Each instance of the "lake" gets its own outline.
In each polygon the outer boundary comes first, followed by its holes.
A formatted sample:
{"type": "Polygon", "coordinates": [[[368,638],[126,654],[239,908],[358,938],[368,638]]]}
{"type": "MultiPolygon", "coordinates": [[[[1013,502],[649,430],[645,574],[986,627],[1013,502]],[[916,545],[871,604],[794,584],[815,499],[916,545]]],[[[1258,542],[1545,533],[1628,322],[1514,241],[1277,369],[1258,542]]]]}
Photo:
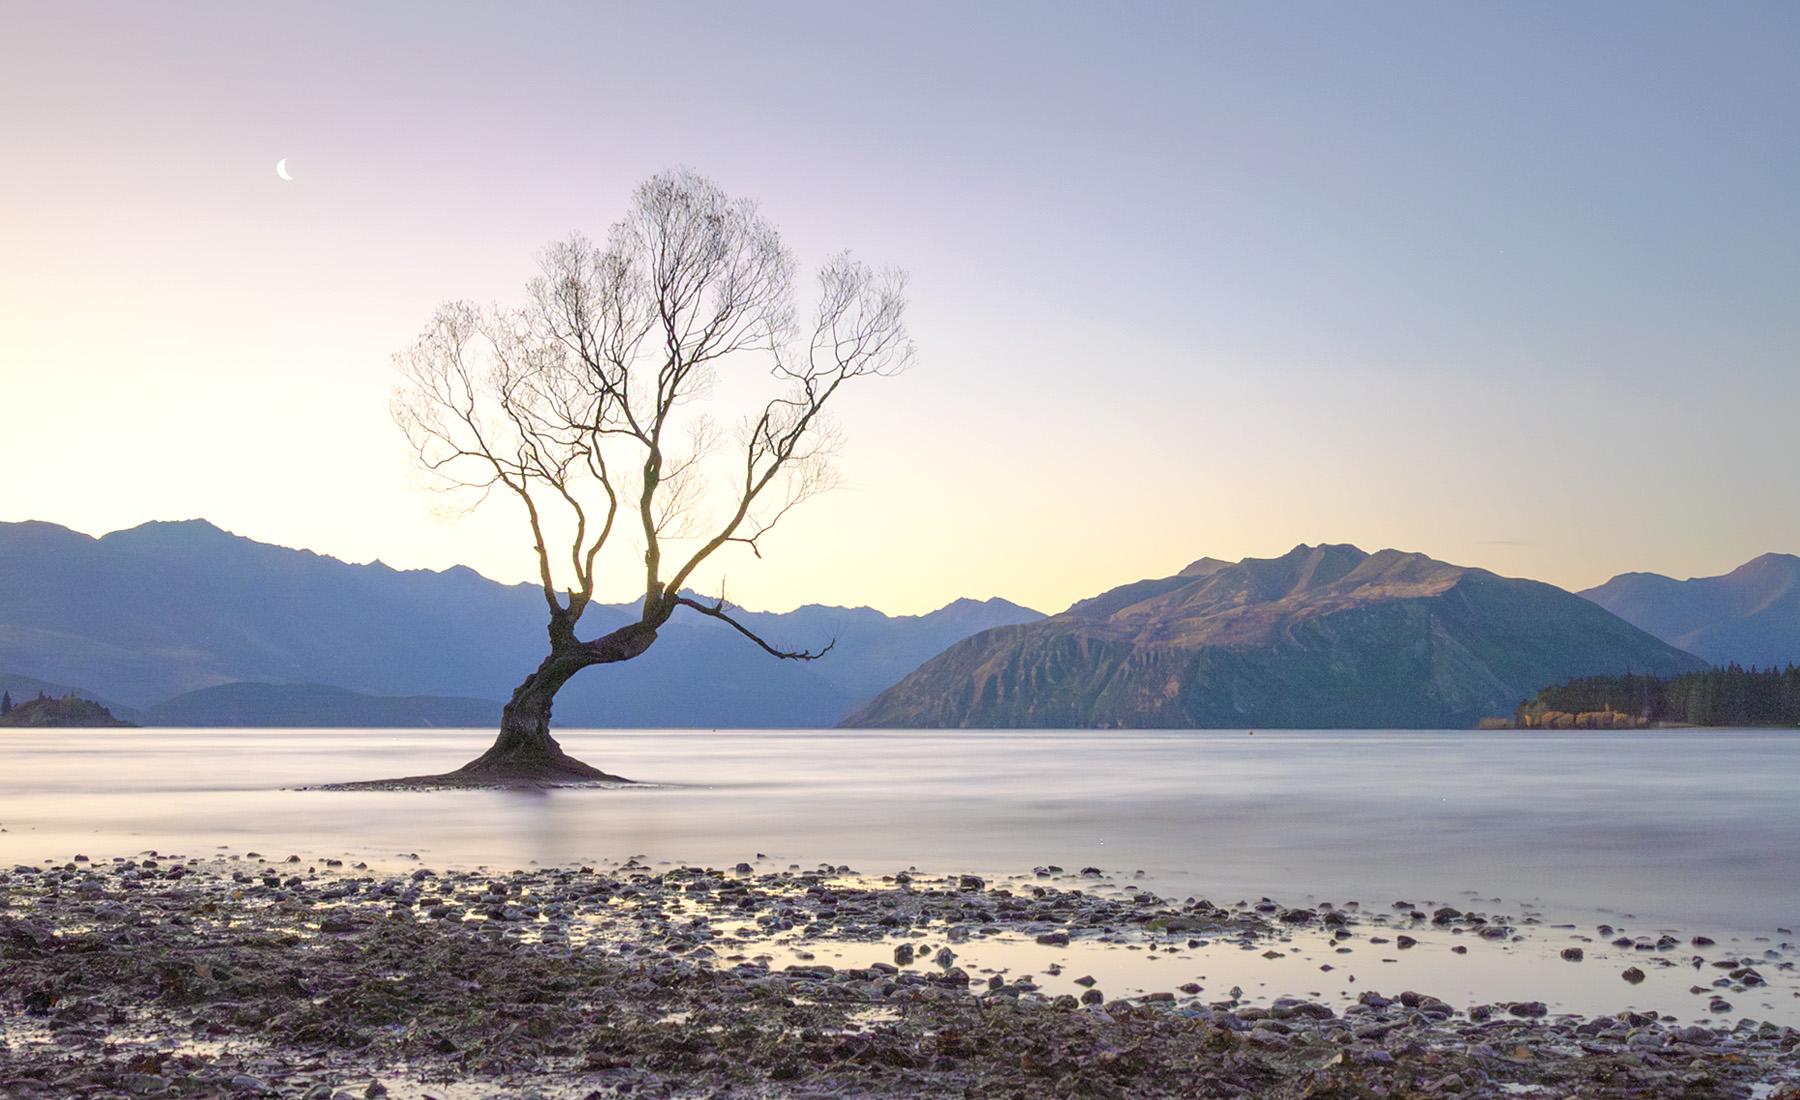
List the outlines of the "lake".
{"type": "MultiPolygon", "coordinates": [[[[1533,923],[1576,925],[1591,945],[1599,921],[1637,933],[1664,928],[1773,951],[1800,919],[1800,734],[1778,731],[1541,732],[1287,731],[558,731],[570,753],[642,785],[602,790],[329,793],[307,785],[449,770],[482,751],[491,731],[285,730],[17,730],[0,736],[0,863],[160,853],[340,856],[378,866],[503,867],[624,861],[813,869],[824,863],[876,876],[902,870],[1029,876],[1036,867],[1100,868],[1113,885],[1228,904],[1267,896],[1287,904],[1358,901],[1369,911],[1397,901],[1533,913],[1533,923]]],[[[1793,1020],[1789,977],[1754,1014],[1793,1020]]],[[[1620,1006],[1625,988],[1610,984],[1588,999],[1570,990],[1562,1003],[1620,1006]]],[[[1570,971],[1536,966],[1533,981],[1571,984],[1570,971]]],[[[1552,957],[1567,932],[1538,938],[1552,957]]],[[[1472,996],[1494,988],[1492,975],[1473,979],[1472,996]]]]}

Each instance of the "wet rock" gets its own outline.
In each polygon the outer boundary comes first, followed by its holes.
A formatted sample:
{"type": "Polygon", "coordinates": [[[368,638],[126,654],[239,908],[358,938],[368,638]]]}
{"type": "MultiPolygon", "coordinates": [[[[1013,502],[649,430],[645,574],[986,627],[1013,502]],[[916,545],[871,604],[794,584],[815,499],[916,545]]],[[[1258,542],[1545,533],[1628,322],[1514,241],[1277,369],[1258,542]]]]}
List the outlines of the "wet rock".
{"type": "Polygon", "coordinates": [[[27,1015],[34,1016],[48,1016],[60,998],[54,990],[38,989],[25,994],[21,1001],[23,1007],[27,1015]]]}
{"type": "MultiPolygon", "coordinates": [[[[1425,990],[1390,998],[1368,990],[1343,1010],[1295,995],[1247,1004],[1240,988],[1211,1007],[1195,1003],[1199,982],[1110,1003],[1084,974],[1085,997],[1045,994],[1023,973],[971,981],[944,947],[939,974],[866,959],[906,946],[916,962],[944,943],[1001,935],[1018,951],[1055,932],[1120,947],[1175,948],[1174,927],[1259,950],[1310,951],[1311,934],[1282,931],[1289,908],[1217,910],[1207,902],[1078,895],[1040,877],[963,890],[961,877],[850,881],[834,870],[728,874],[701,868],[537,869],[506,874],[290,875],[277,891],[237,866],[184,865],[184,900],[170,901],[167,861],[128,891],[124,867],[13,873],[0,887],[0,965],[18,1013],[9,1025],[55,1041],[0,1047],[4,1092],[28,1096],[266,1096],[230,1085],[239,1076],[267,1083],[285,1098],[352,1100],[380,1072],[400,1096],[460,1094],[425,1081],[465,1081],[470,1097],[814,1097],[992,1096],[1232,1097],[1238,1100],[1529,1095],[1743,1100],[1754,1083],[1772,1087],[1800,1037],[1781,1029],[1665,1028],[1647,1012],[1580,1021],[1478,1005],[1463,1018],[1425,990]],[[105,1046],[145,1033],[173,1044],[126,1065],[105,1046]],[[527,919],[457,922],[414,915],[464,907],[527,919]],[[92,880],[123,918],[93,932],[92,880]],[[868,945],[835,968],[810,957],[830,943],[868,945]],[[791,966],[753,958],[770,936],[783,936],[791,966]],[[928,929],[928,938],[890,939],[883,928],[928,929]],[[332,918],[348,921],[344,932],[320,932],[332,918]],[[18,912],[32,912],[33,930],[19,930],[18,912]]],[[[1746,989],[1783,958],[1729,960],[1717,980],[1746,989]]],[[[1360,916],[1321,904],[1312,922],[1349,937],[1360,916]]],[[[1484,934],[1504,921],[1462,912],[1442,927],[1484,934]]]]}
{"type": "Polygon", "coordinates": [[[1334,1018],[1335,1012],[1328,1006],[1296,998],[1284,997],[1275,999],[1270,1008],[1271,1017],[1277,1019],[1288,1019],[1294,1017],[1316,1020],[1326,1020],[1334,1018]]]}

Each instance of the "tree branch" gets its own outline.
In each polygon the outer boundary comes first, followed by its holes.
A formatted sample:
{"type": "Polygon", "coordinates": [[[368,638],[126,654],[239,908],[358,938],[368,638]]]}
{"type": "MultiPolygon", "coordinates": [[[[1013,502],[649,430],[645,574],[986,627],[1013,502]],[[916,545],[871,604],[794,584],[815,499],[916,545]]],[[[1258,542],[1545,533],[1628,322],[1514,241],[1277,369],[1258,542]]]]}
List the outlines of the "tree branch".
{"type": "Polygon", "coordinates": [[[808,661],[818,659],[830,651],[836,644],[835,638],[819,651],[786,651],[775,648],[724,611],[725,603],[722,597],[716,605],[708,605],[685,596],[677,596],[672,602],[677,605],[689,607],[703,614],[723,621],[754,642],[768,653],[778,658],[808,661]]]}
{"type": "Polygon", "coordinates": [[[515,309],[446,302],[413,346],[395,357],[409,386],[396,393],[391,411],[409,438],[418,466],[472,508],[500,489],[521,500],[531,533],[540,581],[553,616],[577,621],[593,596],[602,549],[620,528],[637,528],[643,540],[641,622],[654,631],[682,603],[732,624],[776,656],[809,660],[814,654],[780,652],[729,618],[722,602],[712,607],[682,597],[694,572],[724,545],[742,545],[761,557],[760,542],[797,504],[835,484],[829,464],[836,440],[824,413],[846,381],[903,370],[913,351],[904,326],[904,275],[833,256],[818,272],[818,295],[807,333],[796,324],[794,259],[752,202],[734,199],[689,170],[659,174],[636,190],[631,209],[601,245],[574,235],[544,250],[525,305],[515,309]],[[755,372],[760,359],[777,386],[749,409],[732,455],[716,454],[708,416],[688,411],[725,372],[755,372]],[[685,450],[673,432],[692,430],[685,450]]]}

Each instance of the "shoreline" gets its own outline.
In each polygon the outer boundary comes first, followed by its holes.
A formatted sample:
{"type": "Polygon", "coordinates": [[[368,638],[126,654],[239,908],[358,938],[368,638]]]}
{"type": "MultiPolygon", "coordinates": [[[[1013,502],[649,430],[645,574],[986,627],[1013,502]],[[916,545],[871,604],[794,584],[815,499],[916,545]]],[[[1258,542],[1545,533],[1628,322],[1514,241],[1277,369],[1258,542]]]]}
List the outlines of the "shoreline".
{"type": "MultiPolygon", "coordinates": [[[[1589,1016],[1553,1012],[1543,998],[1465,1005],[1383,983],[1378,963],[1352,995],[1182,981],[1175,960],[1242,958],[1275,968],[1300,961],[1301,952],[1442,950],[1466,958],[1531,942],[1523,920],[1440,907],[1432,912],[1167,899],[1105,881],[1098,869],[1039,868],[1000,880],[902,873],[874,878],[823,865],[814,871],[624,865],[497,871],[392,871],[253,855],[239,857],[106,859],[0,871],[0,1062],[9,1096],[111,1095],[378,1096],[449,1099],[517,1093],[555,1100],[593,1095],[788,1097],[960,1095],[1227,1096],[1581,1096],[1800,1097],[1800,1033],[1733,1009],[1727,999],[1791,978],[1794,962],[1711,945],[1695,979],[1724,982],[1705,1023],[1636,1010],[1589,1016]],[[1125,995],[1059,961],[1100,952],[1159,962],[1171,985],[1125,995]]],[[[1676,944],[1633,944],[1645,967],[1673,969],[1676,944]]],[[[1615,969],[1587,973],[1629,999],[1615,969]]]]}

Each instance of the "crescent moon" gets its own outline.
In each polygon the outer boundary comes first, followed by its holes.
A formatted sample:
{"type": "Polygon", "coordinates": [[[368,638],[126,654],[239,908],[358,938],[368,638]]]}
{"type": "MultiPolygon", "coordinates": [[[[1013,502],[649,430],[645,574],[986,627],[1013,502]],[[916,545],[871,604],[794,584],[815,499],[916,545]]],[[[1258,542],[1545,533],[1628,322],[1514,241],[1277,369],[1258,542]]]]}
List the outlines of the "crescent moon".
{"type": "Polygon", "coordinates": [[[276,173],[280,179],[291,181],[293,178],[287,168],[287,158],[283,157],[276,165],[276,173]]]}

